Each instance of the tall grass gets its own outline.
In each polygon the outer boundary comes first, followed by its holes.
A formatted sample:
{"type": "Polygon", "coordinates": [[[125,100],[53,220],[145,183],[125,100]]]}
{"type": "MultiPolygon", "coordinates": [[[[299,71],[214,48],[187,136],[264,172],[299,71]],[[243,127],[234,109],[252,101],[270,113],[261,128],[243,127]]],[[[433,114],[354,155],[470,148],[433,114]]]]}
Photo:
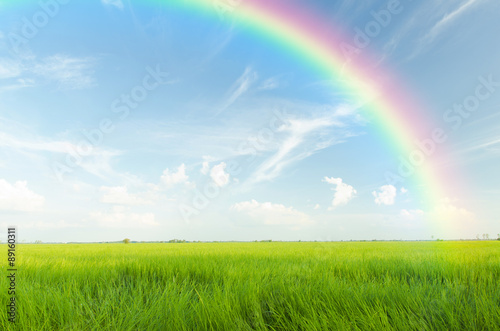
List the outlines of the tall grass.
{"type": "MultiPolygon", "coordinates": [[[[0,328],[6,330],[498,330],[500,325],[500,242],[406,242],[370,243],[249,243],[145,244],[19,245],[18,250],[18,319],[15,329],[7,320],[6,313],[1,313],[0,328]]],[[[7,278],[2,276],[0,283],[0,302],[7,303],[7,278]]],[[[7,275],[6,267],[2,265],[2,274],[7,275]]]]}

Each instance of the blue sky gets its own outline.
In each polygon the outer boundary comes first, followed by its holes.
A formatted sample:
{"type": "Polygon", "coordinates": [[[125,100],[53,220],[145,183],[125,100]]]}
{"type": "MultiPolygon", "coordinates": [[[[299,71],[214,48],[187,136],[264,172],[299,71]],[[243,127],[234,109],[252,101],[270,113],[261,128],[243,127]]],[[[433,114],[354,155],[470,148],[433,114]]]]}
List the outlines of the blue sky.
{"type": "MultiPolygon", "coordinates": [[[[176,238],[191,240],[319,240],[472,238],[487,233],[494,238],[500,231],[499,221],[500,101],[500,54],[498,12],[500,4],[492,0],[424,2],[401,1],[402,10],[364,49],[379,65],[398,73],[412,93],[429,107],[422,112],[449,132],[448,149],[439,151],[439,170],[457,175],[457,187],[431,211],[422,204],[419,184],[412,180],[392,186],[385,182],[384,173],[397,167],[399,161],[370,120],[360,111],[355,99],[335,89],[335,81],[269,41],[261,39],[227,15],[219,17],[193,11],[182,11],[165,4],[145,5],[138,1],[107,0],[106,1],[25,1],[16,6],[0,3],[0,235],[10,225],[18,226],[21,240],[66,241],[139,240],[165,240],[176,238]],[[482,78],[493,81],[492,91],[467,118],[451,120],[448,111],[474,93],[482,78]],[[429,218],[442,220],[441,226],[427,224],[429,218]]],[[[297,1],[293,1],[351,35],[374,19],[369,13],[380,10],[391,1],[297,1]]]]}

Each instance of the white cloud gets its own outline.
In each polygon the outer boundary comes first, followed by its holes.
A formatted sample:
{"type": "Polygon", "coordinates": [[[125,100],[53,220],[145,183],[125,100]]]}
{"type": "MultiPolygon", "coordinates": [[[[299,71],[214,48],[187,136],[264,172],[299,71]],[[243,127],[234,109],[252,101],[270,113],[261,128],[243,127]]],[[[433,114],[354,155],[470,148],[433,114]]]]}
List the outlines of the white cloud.
{"type": "Polygon", "coordinates": [[[217,113],[218,114],[224,111],[229,107],[248,90],[253,83],[257,80],[258,76],[254,70],[249,67],[247,67],[244,72],[237,80],[233,85],[228,92],[229,95],[222,106],[217,113]]]}
{"type": "Polygon", "coordinates": [[[258,88],[260,90],[272,90],[277,89],[280,85],[279,79],[275,77],[271,77],[273,78],[270,78],[261,83],[258,88]]]}
{"type": "Polygon", "coordinates": [[[328,208],[331,210],[338,206],[347,204],[351,200],[354,198],[357,192],[353,187],[343,182],[342,178],[324,177],[323,181],[336,186],[333,190],[335,191],[334,197],[332,201],[332,207],[328,208]]]}
{"type": "Polygon", "coordinates": [[[379,205],[393,205],[395,201],[395,197],[397,196],[397,188],[392,185],[385,185],[380,188],[380,192],[373,191],[372,193],[375,198],[375,203],[379,205]]]}
{"type": "Polygon", "coordinates": [[[200,61],[200,64],[205,64],[209,63],[229,45],[233,38],[235,34],[235,26],[233,23],[230,27],[222,29],[216,33],[206,39],[206,41],[210,43],[210,50],[205,54],[205,58],[200,61]]]}
{"type": "Polygon", "coordinates": [[[96,149],[93,153],[88,156],[82,157],[82,162],[78,167],[91,174],[100,178],[104,179],[108,179],[112,177],[116,177],[120,175],[113,169],[112,163],[112,159],[116,156],[120,155],[122,153],[118,151],[112,151],[102,150],[96,149]]]}
{"type": "Polygon", "coordinates": [[[210,175],[212,179],[216,184],[217,186],[221,187],[227,185],[229,182],[230,174],[225,171],[226,165],[226,163],[222,162],[221,163],[213,167],[210,172],[210,175]]]}
{"type": "Polygon", "coordinates": [[[93,70],[95,59],[89,58],[81,58],[60,54],[56,54],[42,59],[38,59],[34,56],[14,59],[4,58],[0,58],[0,79],[11,78],[18,78],[14,81],[3,85],[0,91],[10,90],[35,86],[35,78],[42,81],[55,82],[58,84],[60,89],[80,89],[89,88],[95,86],[94,74],[93,70]]]}
{"type": "Polygon", "coordinates": [[[21,74],[23,70],[21,64],[18,62],[11,59],[5,58],[0,58],[0,79],[3,79],[17,77],[21,74]]]}
{"type": "MultiPolygon", "coordinates": [[[[68,141],[60,140],[51,140],[44,137],[38,136],[33,136],[26,134],[25,139],[20,139],[17,137],[10,134],[4,132],[0,132],[0,146],[8,147],[17,150],[25,150],[41,152],[64,153],[64,154],[76,151],[78,147],[77,144],[72,143],[68,141]]],[[[98,154],[98,148],[93,148],[92,152],[98,154]]]]}
{"type": "Polygon", "coordinates": [[[435,207],[429,210],[423,211],[418,209],[414,210],[401,210],[400,214],[404,219],[431,222],[432,226],[432,234],[437,237],[450,239],[473,238],[480,224],[475,214],[463,207],[457,207],[457,201],[453,201],[447,197],[437,202],[435,207]]]}
{"type": "Polygon", "coordinates": [[[10,91],[24,88],[28,87],[32,87],[35,86],[35,80],[34,80],[30,78],[18,78],[14,81],[10,83],[12,84],[7,84],[0,86],[0,92],[10,91]]]}
{"type": "Polygon", "coordinates": [[[402,187],[400,191],[401,191],[402,194],[404,194],[408,193],[408,190],[406,188],[402,187]]]}
{"type": "Polygon", "coordinates": [[[314,142],[305,148],[298,148],[307,143],[310,136],[316,133],[320,136],[323,130],[336,124],[338,124],[329,117],[318,117],[310,119],[288,119],[284,125],[280,127],[276,135],[281,134],[285,136],[281,140],[276,138],[278,145],[277,151],[261,164],[252,176],[252,181],[259,182],[273,179],[280,175],[283,169],[292,163],[306,158],[319,150],[326,148],[332,144],[331,140],[325,141],[321,140],[314,142]]]}
{"type": "Polygon", "coordinates": [[[60,220],[62,221],[54,222],[49,222],[41,221],[31,222],[27,224],[22,225],[23,230],[24,229],[32,229],[30,228],[39,229],[57,229],[78,228],[82,228],[83,226],[82,224],[76,223],[69,223],[64,220],[60,220]]]}
{"type": "Polygon", "coordinates": [[[135,228],[147,226],[158,226],[159,224],[155,219],[155,215],[152,213],[134,213],[128,208],[118,206],[114,206],[111,211],[105,212],[95,212],[90,214],[90,218],[98,223],[100,227],[115,228],[135,228]]]}
{"type": "Polygon", "coordinates": [[[314,210],[316,210],[320,209],[320,205],[318,204],[316,204],[314,208],[314,210]]]}
{"type": "Polygon", "coordinates": [[[171,172],[168,168],[164,170],[163,174],[161,177],[161,181],[167,185],[168,186],[172,186],[178,184],[183,183],[187,185],[189,184],[189,178],[186,174],[186,168],[185,164],[182,164],[178,167],[176,172],[171,172]]]}
{"type": "MultiPolygon", "coordinates": [[[[473,156],[469,154],[471,154],[478,151],[487,152],[482,154],[488,155],[491,153],[497,154],[500,150],[500,138],[495,131],[495,135],[477,139],[471,141],[471,143],[455,153],[460,154],[468,154],[470,155],[466,158],[470,161],[473,156]]],[[[495,126],[494,130],[498,130],[495,126]]]]}
{"type": "Polygon", "coordinates": [[[451,199],[447,198],[441,200],[439,204],[434,211],[438,217],[444,220],[449,220],[453,221],[454,219],[463,218],[473,219],[475,216],[473,213],[464,208],[458,207],[453,203],[451,199]]]}
{"type": "Polygon", "coordinates": [[[481,226],[475,214],[463,207],[458,206],[449,199],[443,199],[437,207],[431,212],[430,216],[436,226],[441,232],[439,236],[451,239],[466,238],[473,238],[477,230],[481,226]]]}
{"type": "Polygon", "coordinates": [[[91,145],[85,138],[79,141],[73,142],[65,140],[53,140],[42,136],[34,135],[28,132],[26,128],[14,122],[3,125],[0,120],[0,131],[9,130],[16,133],[16,136],[8,133],[0,132],[0,147],[7,147],[17,154],[23,155],[33,159],[41,159],[45,158],[51,165],[51,170],[55,176],[61,179],[66,176],[71,174],[75,169],[82,169],[87,172],[101,178],[106,178],[117,175],[111,166],[111,162],[114,157],[121,155],[121,151],[111,150],[107,150],[102,147],[91,145]],[[59,154],[61,155],[46,155],[49,153],[59,154]],[[68,159],[71,154],[72,157],[68,163],[68,159]],[[83,150],[82,154],[78,152],[83,150]]]}
{"type": "Polygon", "coordinates": [[[205,175],[207,175],[210,170],[209,162],[208,161],[204,161],[202,165],[201,173],[205,175]]]}
{"type": "Polygon", "coordinates": [[[94,60],[89,58],[76,58],[59,54],[45,58],[41,63],[36,64],[33,69],[33,72],[50,80],[58,82],[61,89],[82,89],[91,87],[95,85],[92,67],[94,60]]]}
{"type": "Polygon", "coordinates": [[[125,9],[124,8],[123,2],[120,0],[101,0],[101,3],[107,6],[113,6],[121,10],[125,9]]]}
{"type": "Polygon", "coordinates": [[[133,194],[129,193],[126,186],[108,187],[102,186],[99,191],[103,194],[101,198],[101,202],[110,204],[125,205],[145,205],[152,204],[151,197],[148,197],[148,192],[144,193],[145,197],[138,194],[133,194]]]}
{"type": "Polygon", "coordinates": [[[446,27],[450,25],[468,10],[472,8],[474,4],[478,4],[481,0],[469,0],[461,4],[458,8],[451,12],[447,14],[435,24],[425,36],[423,40],[427,42],[432,42],[446,27]]]}
{"type": "Polygon", "coordinates": [[[420,210],[421,209],[411,210],[403,209],[402,211],[401,209],[400,215],[406,218],[413,219],[417,217],[421,216],[425,214],[424,211],[420,210]]]}
{"type": "Polygon", "coordinates": [[[12,184],[3,179],[0,179],[0,210],[21,211],[34,211],[40,209],[43,205],[45,200],[43,196],[37,194],[29,189],[28,189],[26,181],[17,181],[16,183],[12,184]]]}
{"type": "Polygon", "coordinates": [[[281,204],[274,204],[270,202],[259,203],[257,200],[252,200],[234,204],[231,209],[238,212],[244,212],[257,222],[261,222],[267,225],[290,225],[299,226],[311,224],[313,223],[308,215],[297,210],[292,207],[286,207],[281,204]]]}

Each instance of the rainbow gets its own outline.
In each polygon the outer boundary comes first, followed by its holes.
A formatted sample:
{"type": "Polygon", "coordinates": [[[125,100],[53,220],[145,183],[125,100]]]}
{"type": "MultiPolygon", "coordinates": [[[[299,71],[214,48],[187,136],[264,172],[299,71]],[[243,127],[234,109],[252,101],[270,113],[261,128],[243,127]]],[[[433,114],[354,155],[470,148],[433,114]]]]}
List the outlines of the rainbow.
{"type": "MultiPolygon", "coordinates": [[[[374,64],[366,50],[356,56],[346,65],[346,58],[341,45],[344,43],[353,44],[353,36],[343,35],[340,29],[306,9],[282,0],[146,0],[145,3],[167,5],[189,13],[196,12],[213,19],[229,18],[235,21],[256,37],[271,41],[283,49],[283,54],[294,56],[306,66],[331,77],[335,88],[354,96],[375,125],[381,137],[397,158],[407,158],[418,148],[416,142],[431,137],[434,122],[431,116],[425,111],[426,107],[411,93],[407,90],[395,74],[374,64]]],[[[435,155],[428,155],[424,163],[416,167],[415,173],[408,177],[405,184],[418,189],[423,210],[430,211],[444,198],[448,196],[447,188],[450,176],[439,173],[435,155]]],[[[439,227],[437,220],[427,220],[434,223],[431,228],[439,227]]],[[[387,169],[397,175],[398,169],[387,169]]]]}
{"type": "MultiPolygon", "coordinates": [[[[149,0],[153,2],[159,2],[178,7],[182,9],[199,11],[219,19],[221,15],[234,19],[259,38],[267,39],[280,46],[283,50],[299,59],[306,65],[330,76],[333,81],[340,82],[334,87],[356,96],[361,103],[380,133],[381,138],[397,157],[409,158],[412,153],[418,149],[416,142],[431,137],[434,121],[424,110],[426,109],[413,95],[404,89],[404,84],[397,80],[395,75],[386,70],[379,69],[370,58],[368,54],[363,53],[353,58],[346,67],[346,57],[341,45],[353,44],[353,39],[343,35],[329,23],[307,10],[279,0],[149,0]]],[[[415,172],[405,183],[418,189],[423,210],[432,211],[442,199],[448,196],[444,178],[450,177],[439,173],[431,155],[426,156],[425,162],[415,168],[415,172]]],[[[392,173],[399,176],[398,169],[393,169],[392,173]]],[[[440,227],[436,223],[431,228],[440,227]]],[[[432,223],[437,220],[427,220],[432,223]]]]}

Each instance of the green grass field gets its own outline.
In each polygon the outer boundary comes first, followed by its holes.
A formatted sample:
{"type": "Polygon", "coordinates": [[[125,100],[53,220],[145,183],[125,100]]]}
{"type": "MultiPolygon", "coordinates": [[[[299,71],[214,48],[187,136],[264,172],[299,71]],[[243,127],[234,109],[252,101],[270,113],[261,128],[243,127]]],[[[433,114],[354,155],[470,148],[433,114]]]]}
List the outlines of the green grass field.
{"type": "MultiPolygon", "coordinates": [[[[218,243],[160,244],[19,245],[17,286],[18,318],[15,329],[7,320],[5,304],[0,323],[1,330],[496,330],[500,329],[500,241],[479,242],[364,242],[342,243],[218,243]]],[[[0,296],[4,304],[9,300],[5,262],[2,269],[0,296]]]]}

